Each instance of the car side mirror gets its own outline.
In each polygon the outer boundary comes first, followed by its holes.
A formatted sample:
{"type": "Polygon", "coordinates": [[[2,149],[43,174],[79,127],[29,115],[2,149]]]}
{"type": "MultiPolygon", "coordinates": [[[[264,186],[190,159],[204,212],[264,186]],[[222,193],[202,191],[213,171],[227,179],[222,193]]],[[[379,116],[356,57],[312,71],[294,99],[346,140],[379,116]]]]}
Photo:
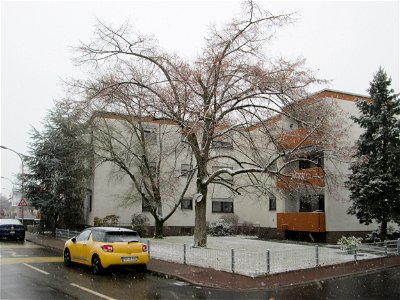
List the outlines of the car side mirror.
{"type": "Polygon", "coordinates": [[[70,240],[74,243],[76,243],[76,237],[74,237],[70,240]]]}

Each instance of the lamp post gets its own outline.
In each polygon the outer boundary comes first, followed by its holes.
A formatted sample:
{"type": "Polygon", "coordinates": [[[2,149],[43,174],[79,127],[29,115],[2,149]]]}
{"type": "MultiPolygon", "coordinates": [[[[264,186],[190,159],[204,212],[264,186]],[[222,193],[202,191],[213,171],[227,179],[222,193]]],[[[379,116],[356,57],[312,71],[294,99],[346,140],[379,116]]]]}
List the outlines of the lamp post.
{"type": "MultiPolygon", "coordinates": [[[[21,160],[21,177],[22,175],[21,184],[21,201],[24,197],[24,162],[23,155],[20,153],[14,150],[9,148],[2,145],[0,145],[0,148],[11,151],[12,152],[18,155],[18,156],[21,160]]],[[[24,225],[24,206],[21,206],[21,212],[22,222],[24,225]]]]}

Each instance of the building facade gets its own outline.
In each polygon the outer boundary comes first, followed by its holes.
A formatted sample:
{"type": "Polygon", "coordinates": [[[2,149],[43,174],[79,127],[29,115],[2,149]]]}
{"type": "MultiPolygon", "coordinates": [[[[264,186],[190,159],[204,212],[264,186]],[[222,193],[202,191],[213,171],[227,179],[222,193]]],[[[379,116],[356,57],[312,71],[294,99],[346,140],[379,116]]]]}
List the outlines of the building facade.
{"type": "MultiPolygon", "coordinates": [[[[213,151],[221,156],[210,165],[210,174],[222,168],[234,170],[237,166],[223,156],[233,155],[239,160],[248,158],[250,152],[256,148],[259,159],[265,161],[270,160],[269,167],[271,171],[268,175],[257,175],[254,182],[247,174],[231,177],[227,174],[221,175],[222,179],[234,186],[248,187],[238,194],[222,185],[210,184],[207,200],[207,220],[211,222],[227,215],[236,215],[240,225],[252,226],[260,236],[268,238],[297,238],[333,242],[343,235],[353,235],[362,236],[377,228],[375,223],[368,226],[359,223],[355,216],[348,215],[349,193],[345,186],[350,170],[351,151],[362,130],[349,117],[359,115],[355,102],[360,99],[368,101],[368,97],[331,90],[323,90],[285,109],[287,113],[274,116],[262,124],[252,126],[242,130],[247,133],[234,135],[227,139],[213,141],[213,151]],[[274,141],[266,139],[263,131],[267,125],[270,129],[269,133],[274,136],[274,141]],[[304,124],[315,124],[320,121],[319,129],[313,129],[304,124]],[[251,136],[256,143],[249,146],[246,136],[251,136]],[[255,181],[262,189],[250,188],[255,181]],[[307,123],[298,122],[304,115],[307,123]]],[[[154,226],[154,220],[140,197],[135,197],[131,179],[126,174],[120,173],[117,166],[112,162],[104,161],[94,167],[89,194],[85,204],[86,223],[92,225],[95,217],[102,218],[108,215],[117,215],[121,224],[126,225],[131,224],[132,215],[142,213],[149,217],[149,227],[154,226]]],[[[164,120],[148,119],[145,123],[145,138],[156,146],[161,142],[161,130],[164,150],[161,165],[164,181],[160,188],[164,197],[162,211],[164,215],[175,205],[193,167],[193,157],[177,125],[172,122],[164,120]]],[[[164,224],[165,234],[187,234],[193,231],[195,217],[196,185],[193,179],[177,210],[164,224]]],[[[123,135],[126,129],[123,118],[112,114],[104,114],[94,117],[103,120],[108,124],[113,123],[117,133],[123,135]]],[[[141,172],[140,165],[134,165],[135,172],[141,172]]]]}

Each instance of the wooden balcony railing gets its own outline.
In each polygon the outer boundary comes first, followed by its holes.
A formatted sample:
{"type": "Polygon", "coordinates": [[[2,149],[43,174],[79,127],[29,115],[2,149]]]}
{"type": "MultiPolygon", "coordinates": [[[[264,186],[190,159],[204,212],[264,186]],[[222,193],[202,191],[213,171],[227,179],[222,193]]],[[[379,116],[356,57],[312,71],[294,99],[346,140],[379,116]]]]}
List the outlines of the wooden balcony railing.
{"type": "Polygon", "coordinates": [[[278,177],[277,184],[277,188],[282,189],[280,190],[285,190],[293,188],[300,188],[309,186],[310,187],[325,187],[324,172],[321,167],[315,167],[306,169],[298,170],[293,173],[291,177],[282,176],[278,177]]]}
{"type": "Polygon", "coordinates": [[[277,213],[277,229],[280,230],[298,231],[305,232],[326,232],[325,217],[325,212],[286,212],[284,213],[277,213]]]}
{"type": "Polygon", "coordinates": [[[318,141],[318,135],[317,133],[312,131],[312,129],[306,128],[299,128],[285,133],[280,136],[278,140],[279,147],[282,149],[289,149],[300,148],[308,146],[315,145],[318,141]]]}

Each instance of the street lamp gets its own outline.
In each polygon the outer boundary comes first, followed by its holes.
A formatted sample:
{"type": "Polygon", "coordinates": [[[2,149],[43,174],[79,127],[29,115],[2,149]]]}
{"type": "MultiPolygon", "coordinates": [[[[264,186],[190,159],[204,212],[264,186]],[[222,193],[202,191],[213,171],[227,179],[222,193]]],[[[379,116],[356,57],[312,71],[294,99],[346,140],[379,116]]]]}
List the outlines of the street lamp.
{"type": "MultiPolygon", "coordinates": [[[[21,160],[21,174],[22,178],[21,183],[21,201],[24,197],[24,162],[23,155],[20,153],[14,150],[9,148],[2,145],[0,145],[0,148],[13,152],[18,155],[18,156],[21,160]]],[[[24,223],[24,206],[21,206],[21,211],[22,223],[24,223]]]]}

